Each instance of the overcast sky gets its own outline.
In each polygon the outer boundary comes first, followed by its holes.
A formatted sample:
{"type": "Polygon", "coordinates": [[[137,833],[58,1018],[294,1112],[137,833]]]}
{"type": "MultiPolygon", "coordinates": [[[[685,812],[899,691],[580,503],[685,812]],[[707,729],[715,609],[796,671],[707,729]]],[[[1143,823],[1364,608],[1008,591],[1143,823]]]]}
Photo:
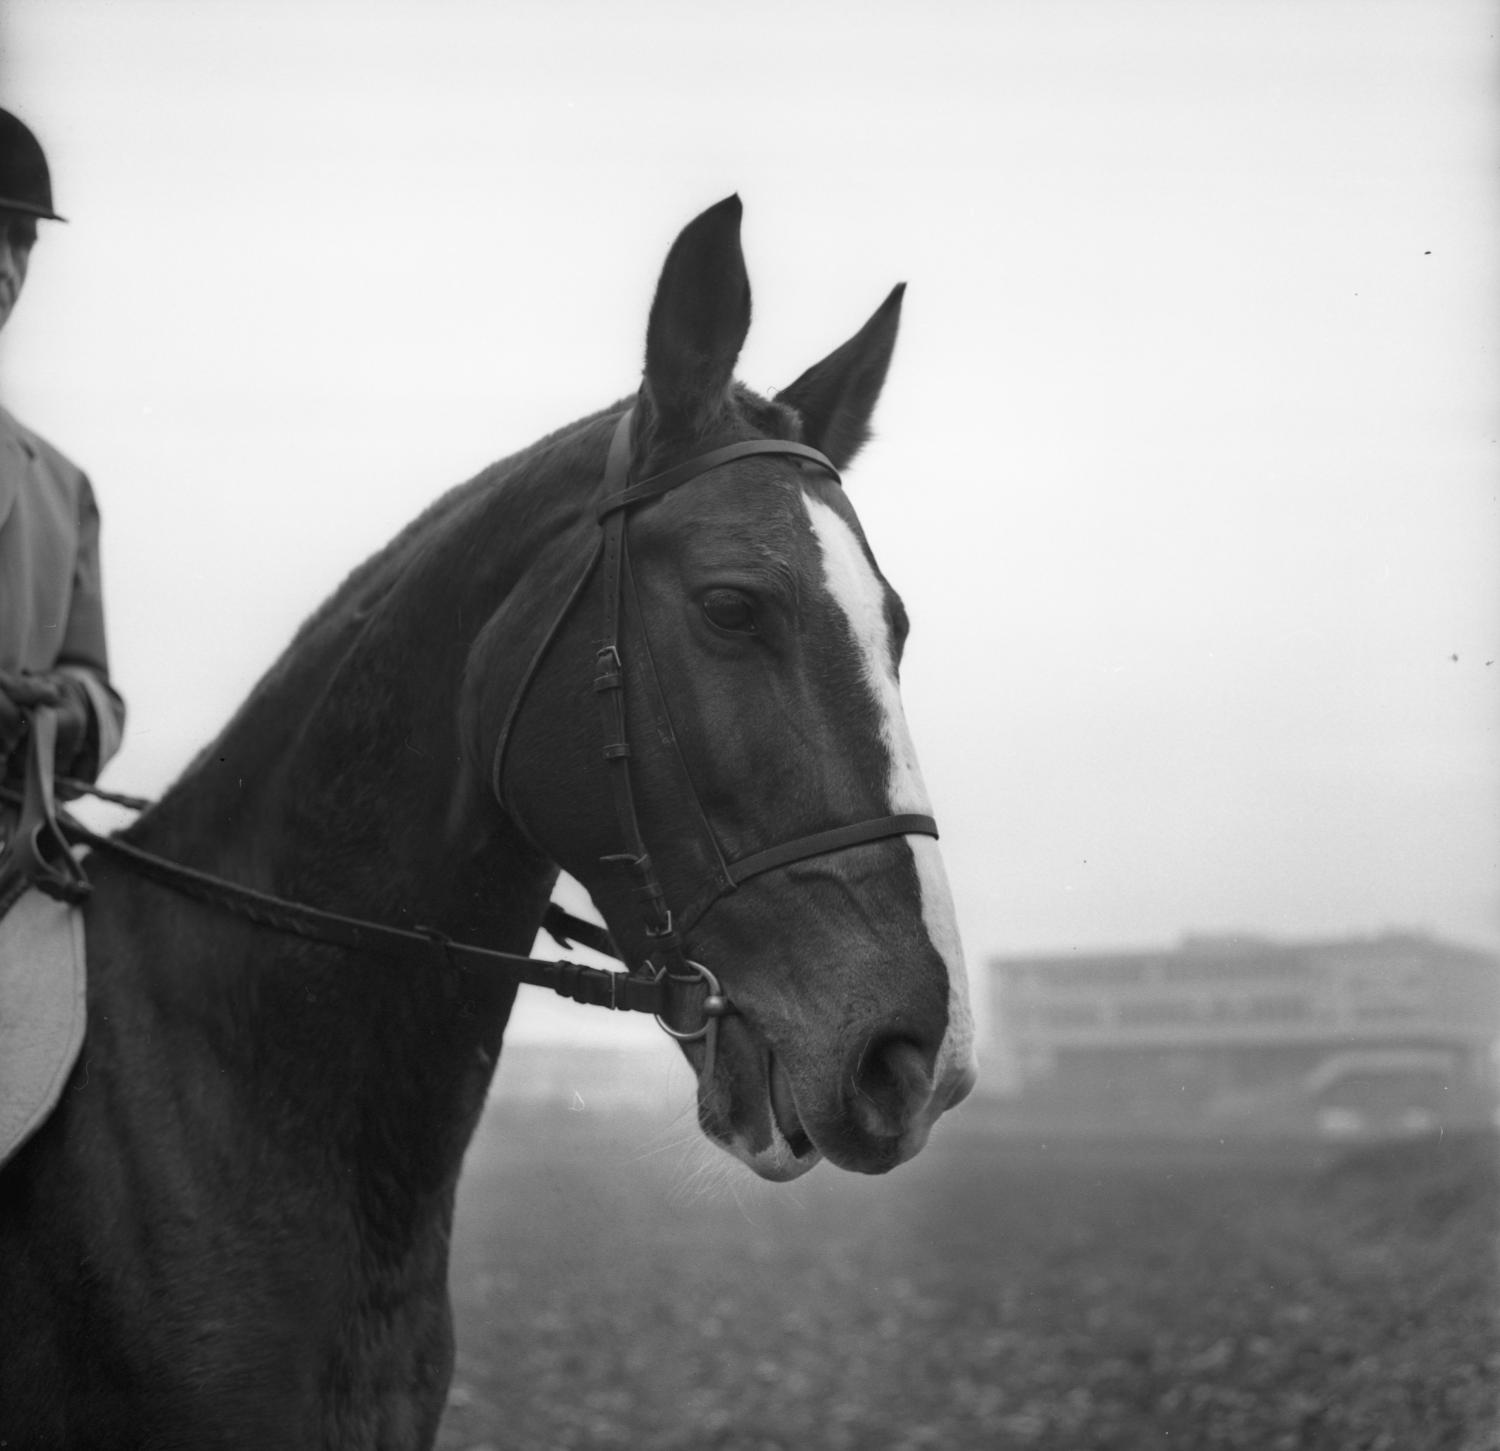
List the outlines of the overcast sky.
{"type": "MultiPolygon", "coordinates": [[[[1500,941],[1500,407],[1495,5],[1438,0],[1109,0],[1040,4],[521,4],[6,0],[0,94],[43,138],[67,226],[45,225],[23,302],[0,344],[0,397],[90,472],[104,507],[112,656],[132,717],[112,783],[156,792],[225,719],[304,616],[353,566],[450,483],[636,385],[648,302],[666,247],[685,220],[732,190],[740,191],[757,316],[740,375],[773,390],[853,332],[898,279],[910,283],[901,341],[873,443],[847,480],[874,547],[916,622],[904,690],[941,824],[971,963],[1007,952],[1166,944],[1186,930],[1321,936],[1412,925],[1480,944],[1500,941]]],[[[578,1009],[528,1007],[521,1031],[571,1031],[578,1009]]]]}

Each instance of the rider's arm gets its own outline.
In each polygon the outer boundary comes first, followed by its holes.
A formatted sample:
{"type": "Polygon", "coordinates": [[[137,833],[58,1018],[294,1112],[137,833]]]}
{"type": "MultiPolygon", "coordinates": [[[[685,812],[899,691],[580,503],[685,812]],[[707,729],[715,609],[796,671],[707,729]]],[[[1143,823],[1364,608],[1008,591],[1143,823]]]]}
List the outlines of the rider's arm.
{"type": "Polygon", "coordinates": [[[88,479],[81,477],[77,500],[77,551],[67,625],[55,666],[58,672],[76,683],[87,703],[90,718],[85,745],[68,769],[72,774],[92,781],[119,748],[126,714],[123,700],[110,684],[104,618],[99,553],[99,514],[88,479]]]}

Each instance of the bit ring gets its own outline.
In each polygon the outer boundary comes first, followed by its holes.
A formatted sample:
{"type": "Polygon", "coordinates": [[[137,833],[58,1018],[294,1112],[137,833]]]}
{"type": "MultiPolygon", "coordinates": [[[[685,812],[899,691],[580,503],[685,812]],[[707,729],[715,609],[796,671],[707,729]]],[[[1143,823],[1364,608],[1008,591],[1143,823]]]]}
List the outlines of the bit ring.
{"type": "MultiPolygon", "coordinates": [[[[680,1031],[670,1026],[660,1015],[656,1015],[656,1022],[669,1036],[680,1042],[692,1042],[701,1040],[707,1035],[718,1019],[731,1011],[730,1005],[715,974],[699,962],[689,959],[685,963],[705,981],[708,991],[701,1009],[705,1020],[700,1028],[690,1032],[680,1031]]],[[[654,981],[660,981],[669,976],[664,964],[655,974],[654,981]]],[[[696,979],[672,976],[669,980],[677,982],[692,982],[696,979]]]]}

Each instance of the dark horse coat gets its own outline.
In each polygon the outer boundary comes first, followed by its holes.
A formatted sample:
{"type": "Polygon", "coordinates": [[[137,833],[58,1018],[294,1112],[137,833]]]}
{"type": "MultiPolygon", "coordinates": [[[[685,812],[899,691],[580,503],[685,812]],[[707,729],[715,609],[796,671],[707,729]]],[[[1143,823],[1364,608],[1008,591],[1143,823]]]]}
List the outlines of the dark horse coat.
{"type": "MultiPolygon", "coordinates": [[[[515,989],[501,977],[392,961],[286,937],[140,881],[97,855],[91,865],[89,1035],[62,1107],[0,1176],[0,1444],[31,1448],[424,1448],[435,1436],[453,1361],[446,1273],[456,1177],[494,1070],[515,989]]],[[[500,725],[595,541],[603,460],[621,403],[519,452],[446,496],[340,587],[164,800],[127,833],[140,846],[228,878],[331,909],[527,952],[560,865],[584,881],[629,958],[643,955],[629,887],[603,859],[618,851],[592,690],[598,583],[583,589],[526,691],[498,782],[491,780],[500,725]]],[[[876,568],[838,484],[784,459],[754,458],[652,503],[631,519],[633,656],[649,636],[662,702],[638,693],[627,702],[643,827],[671,900],[686,900],[702,877],[700,824],[736,855],[851,819],[926,808],[895,691],[905,614],[876,568]],[[659,748],[675,730],[682,764],[659,748]]],[[[896,837],[764,875],[716,905],[688,935],[689,954],[718,971],[735,1005],[711,1067],[693,1046],[703,1130],[762,1174],[788,1179],[819,1160],[877,1173],[918,1152],[934,1119],[971,1085],[970,1031],[951,910],[932,839],[896,837]]],[[[864,440],[895,340],[900,289],[857,335],[770,404],[731,381],[750,315],[734,198],[692,222],[669,254],[650,317],[633,468],[643,478],[716,444],[756,437],[802,438],[844,465],[864,440]]]]}

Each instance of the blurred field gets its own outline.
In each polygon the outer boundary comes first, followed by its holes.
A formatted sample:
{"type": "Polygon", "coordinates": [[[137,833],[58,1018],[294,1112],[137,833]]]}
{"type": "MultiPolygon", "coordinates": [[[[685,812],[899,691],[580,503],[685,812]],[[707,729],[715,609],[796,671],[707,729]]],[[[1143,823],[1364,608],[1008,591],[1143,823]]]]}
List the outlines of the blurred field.
{"type": "Polygon", "coordinates": [[[999,1134],[978,1105],[948,1120],[919,1161],[883,1179],[857,1179],[822,1166],[794,1186],[764,1186],[690,1142],[695,1131],[630,1110],[603,1113],[500,1103],[490,1112],[470,1153],[452,1254],[459,1366],[439,1445],[444,1448],[1058,1448],[1310,1448],[1471,1451],[1500,1446],[1495,1410],[1500,1377],[1499,1183],[1493,1140],[1480,1136],[1333,1153],[1315,1146],[1042,1142],[999,1134]]]}

